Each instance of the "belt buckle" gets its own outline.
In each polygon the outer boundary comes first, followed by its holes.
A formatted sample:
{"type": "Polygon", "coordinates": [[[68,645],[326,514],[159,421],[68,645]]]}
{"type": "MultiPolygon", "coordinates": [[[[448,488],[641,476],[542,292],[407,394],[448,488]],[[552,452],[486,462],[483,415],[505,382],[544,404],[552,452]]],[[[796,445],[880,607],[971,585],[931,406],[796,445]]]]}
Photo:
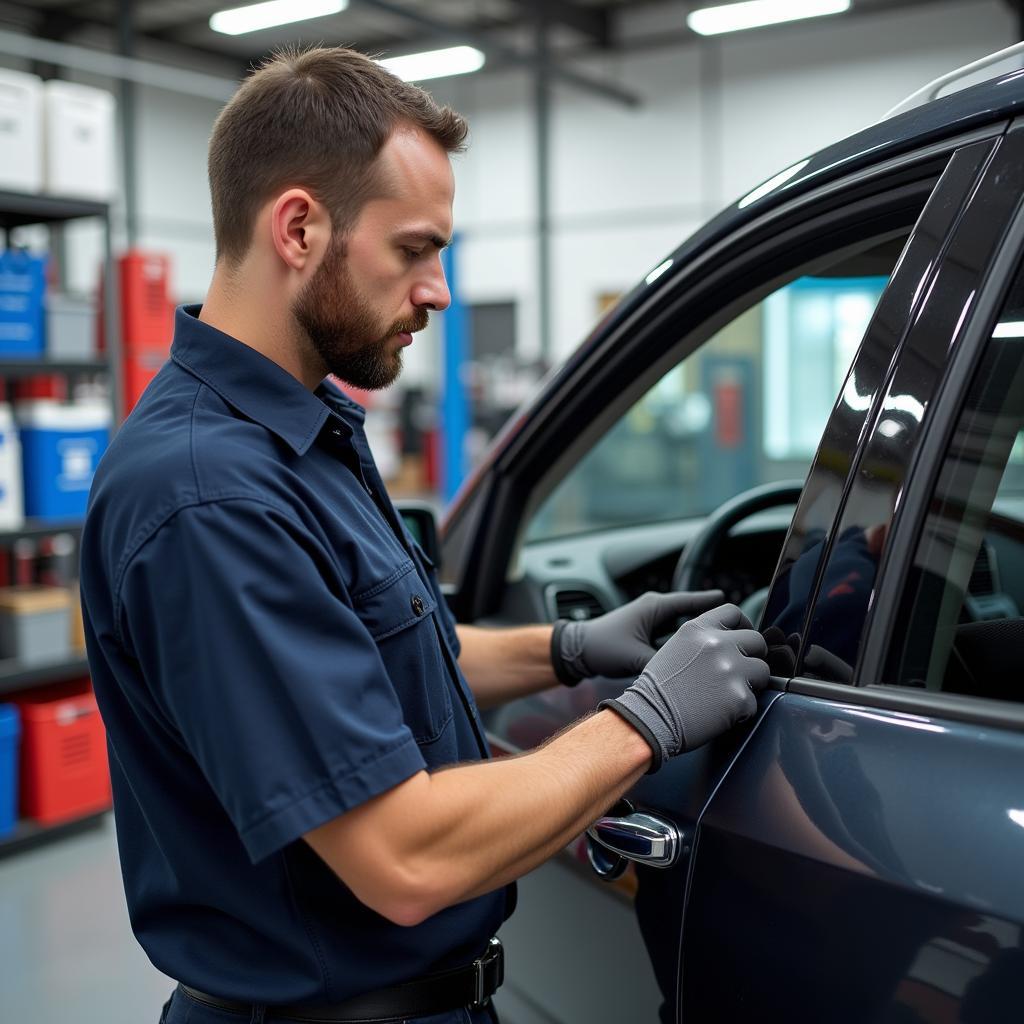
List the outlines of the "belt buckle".
{"type": "Polygon", "coordinates": [[[472,963],[475,970],[475,997],[471,1005],[471,1009],[478,1009],[485,1005],[487,999],[503,983],[503,947],[498,937],[492,937],[482,955],[472,963]],[[494,978],[494,985],[487,992],[487,983],[489,975],[494,978]]]}

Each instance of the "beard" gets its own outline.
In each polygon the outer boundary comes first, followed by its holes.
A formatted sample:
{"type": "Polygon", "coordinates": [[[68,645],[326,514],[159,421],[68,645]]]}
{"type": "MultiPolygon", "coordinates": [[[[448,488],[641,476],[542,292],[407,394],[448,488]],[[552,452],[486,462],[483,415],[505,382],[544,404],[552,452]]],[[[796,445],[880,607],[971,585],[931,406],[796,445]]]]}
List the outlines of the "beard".
{"type": "Polygon", "coordinates": [[[393,384],[402,370],[402,350],[392,347],[391,339],[401,333],[413,333],[425,329],[429,320],[427,311],[421,308],[410,318],[386,324],[357,290],[348,271],[344,244],[332,244],[320,266],[299,294],[293,306],[293,316],[327,371],[350,385],[365,390],[380,390],[393,384]]]}

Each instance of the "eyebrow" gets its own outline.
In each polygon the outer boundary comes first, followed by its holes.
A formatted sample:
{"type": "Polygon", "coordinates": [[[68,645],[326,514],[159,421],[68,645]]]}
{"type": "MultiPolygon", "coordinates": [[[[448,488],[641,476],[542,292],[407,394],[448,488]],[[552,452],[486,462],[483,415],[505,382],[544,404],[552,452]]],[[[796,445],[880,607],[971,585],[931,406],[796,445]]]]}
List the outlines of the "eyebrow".
{"type": "Polygon", "coordinates": [[[424,241],[435,246],[439,251],[447,248],[451,245],[452,238],[446,239],[432,232],[412,229],[414,230],[400,232],[397,237],[400,239],[415,239],[424,241]]]}

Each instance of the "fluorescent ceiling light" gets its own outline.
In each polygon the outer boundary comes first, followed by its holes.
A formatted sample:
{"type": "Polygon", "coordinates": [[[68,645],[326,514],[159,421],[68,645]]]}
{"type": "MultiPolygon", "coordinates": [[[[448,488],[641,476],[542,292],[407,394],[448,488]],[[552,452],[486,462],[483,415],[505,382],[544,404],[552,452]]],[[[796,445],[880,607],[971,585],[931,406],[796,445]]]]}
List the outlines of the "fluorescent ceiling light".
{"type": "Polygon", "coordinates": [[[237,35],[277,26],[335,14],[345,10],[349,0],[271,0],[264,2],[215,12],[209,19],[210,28],[223,34],[237,35]]]}
{"type": "Polygon", "coordinates": [[[485,56],[480,50],[467,46],[458,46],[450,48],[384,59],[377,62],[384,68],[405,81],[419,81],[475,72],[485,64],[485,56]]]}
{"type": "Polygon", "coordinates": [[[701,35],[714,35],[821,16],[842,13],[849,9],[851,0],[746,0],[746,2],[729,3],[700,9],[692,12],[687,17],[687,23],[690,29],[701,35]]]}

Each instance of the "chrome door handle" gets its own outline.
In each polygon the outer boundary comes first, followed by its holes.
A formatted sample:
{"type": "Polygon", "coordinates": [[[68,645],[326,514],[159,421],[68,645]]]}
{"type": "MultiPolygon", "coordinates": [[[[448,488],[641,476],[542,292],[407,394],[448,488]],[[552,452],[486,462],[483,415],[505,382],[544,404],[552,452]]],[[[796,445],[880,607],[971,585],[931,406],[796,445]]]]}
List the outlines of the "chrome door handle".
{"type": "Polygon", "coordinates": [[[633,812],[620,816],[605,816],[597,820],[587,831],[589,837],[606,849],[624,858],[654,867],[665,868],[672,866],[689,846],[688,838],[672,823],[653,815],[641,812],[633,812]]]}

